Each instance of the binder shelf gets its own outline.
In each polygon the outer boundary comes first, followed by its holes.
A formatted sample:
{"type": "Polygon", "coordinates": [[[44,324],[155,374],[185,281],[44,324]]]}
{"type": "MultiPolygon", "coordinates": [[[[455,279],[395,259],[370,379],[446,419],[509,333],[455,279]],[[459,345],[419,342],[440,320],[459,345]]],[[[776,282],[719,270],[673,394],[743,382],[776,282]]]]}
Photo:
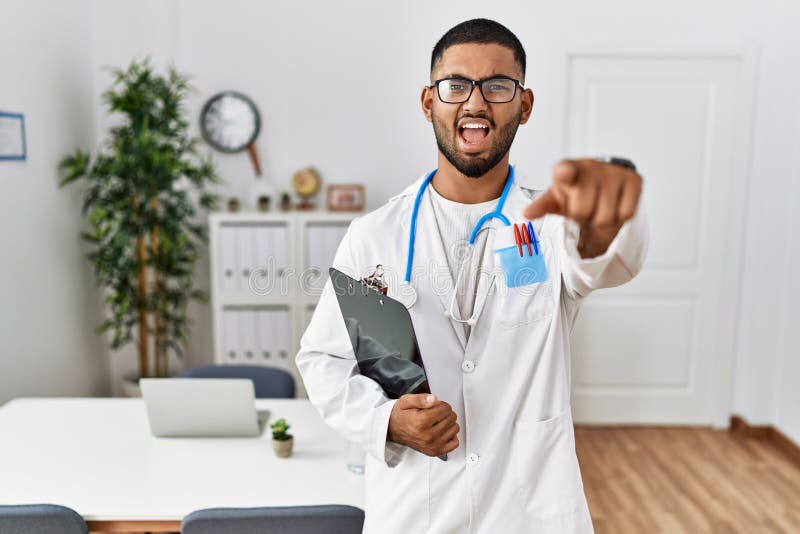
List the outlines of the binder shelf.
{"type": "Polygon", "coordinates": [[[321,290],[328,278],[327,270],[332,264],[337,247],[351,221],[358,214],[318,212],[216,213],[210,215],[211,300],[213,321],[214,359],[217,364],[242,364],[270,366],[286,370],[294,376],[298,398],[307,396],[294,362],[301,336],[309,322],[321,290]]]}

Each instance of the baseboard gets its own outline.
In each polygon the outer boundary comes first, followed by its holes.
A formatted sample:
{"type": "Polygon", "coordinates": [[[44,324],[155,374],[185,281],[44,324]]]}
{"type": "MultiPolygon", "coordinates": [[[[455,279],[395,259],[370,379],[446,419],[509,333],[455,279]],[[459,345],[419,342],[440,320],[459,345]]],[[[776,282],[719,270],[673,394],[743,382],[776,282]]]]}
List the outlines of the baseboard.
{"type": "Polygon", "coordinates": [[[772,425],[750,425],[743,417],[736,415],[732,415],[730,419],[729,431],[733,434],[744,437],[770,440],[773,444],[785,453],[792,460],[800,466],[800,446],[772,425]]]}
{"type": "Polygon", "coordinates": [[[773,428],[771,425],[750,425],[743,417],[736,415],[732,415],[730,419],[730,424],[729,429],[731,433],[744,437],[757,438],[770,438],[770,434],[773,428]]]}

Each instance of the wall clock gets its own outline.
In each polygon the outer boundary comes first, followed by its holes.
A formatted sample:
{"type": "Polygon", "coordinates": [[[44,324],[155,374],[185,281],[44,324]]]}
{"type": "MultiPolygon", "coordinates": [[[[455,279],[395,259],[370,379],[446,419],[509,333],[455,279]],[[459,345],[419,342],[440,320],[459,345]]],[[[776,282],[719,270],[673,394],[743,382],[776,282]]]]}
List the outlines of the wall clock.
{"type": "Polygon", "coordinates": [[[225,153],[236,153],[247,150],[257,176],[261,176],[261,168],[255,145],[255,141],[260,131],[261,123],[259,112],[252,100],[243,94],[235,91],[225,91],[212,96],[203,107],[200,114],[200,130],[205,141],[215,149],[225,153]]]}

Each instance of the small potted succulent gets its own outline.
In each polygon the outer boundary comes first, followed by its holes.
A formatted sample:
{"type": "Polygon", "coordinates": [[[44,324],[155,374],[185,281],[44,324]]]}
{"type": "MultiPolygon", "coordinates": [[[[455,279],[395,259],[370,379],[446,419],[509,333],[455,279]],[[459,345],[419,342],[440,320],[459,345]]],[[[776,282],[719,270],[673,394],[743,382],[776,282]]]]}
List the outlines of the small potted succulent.
{"type": "Polygon", "coordinates": [[[289,192],[283,191],[280,197],[280,209],[283,211],[290,211],[292,203],[291,198],[289,192]]]}
{"type": "Polygon", "coordinates": [[[293,444],[293,436],[287,433],[290,426],[283,417],[274,422],[271,426],[273,439],[272,441],[273,449],[276,455],[283,458],[291,456],[293,444]]]}

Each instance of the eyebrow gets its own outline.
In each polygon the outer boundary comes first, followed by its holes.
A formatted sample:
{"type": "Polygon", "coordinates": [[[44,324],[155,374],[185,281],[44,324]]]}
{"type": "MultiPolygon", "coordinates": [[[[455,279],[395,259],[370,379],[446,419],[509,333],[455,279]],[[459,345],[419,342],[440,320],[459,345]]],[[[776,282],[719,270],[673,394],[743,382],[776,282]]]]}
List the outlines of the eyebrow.
{"type": "MultiPolygon", "coordinates": [[[[463,74],[457,73],[453,73],[451,74],[445,75],[438,79],[459,78],[469,80],[473,79],[463,74]]],[[[500,73],[494,73],[482,79],[482,80],[486,80],[498,77],[502,77],[507,78],[516,79],[512,76],[500,73]]]]}

